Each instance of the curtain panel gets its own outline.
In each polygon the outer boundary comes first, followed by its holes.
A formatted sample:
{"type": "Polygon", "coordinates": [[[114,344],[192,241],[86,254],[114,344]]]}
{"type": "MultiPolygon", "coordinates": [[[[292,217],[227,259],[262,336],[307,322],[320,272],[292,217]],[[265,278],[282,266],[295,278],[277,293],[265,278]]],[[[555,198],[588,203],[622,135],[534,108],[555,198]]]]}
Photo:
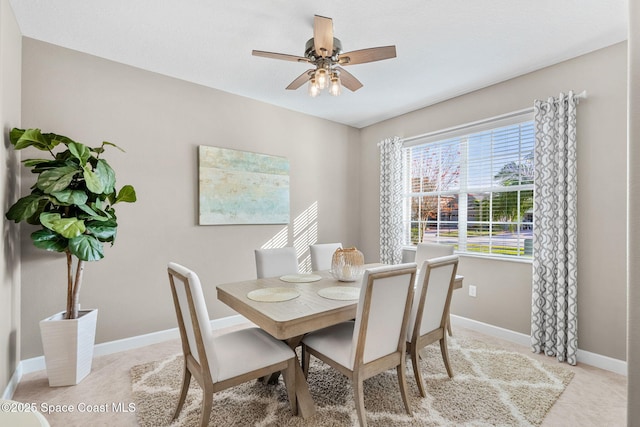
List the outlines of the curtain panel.
{"type": "Polygon", "coordinates": [[[567,95],[561,93],[558,98],[550,98],[546,101],[535,100],[534,105],[534,114],[536,137],[535,158],[534,205],[534,241],[531,337],[532,351],[556,357],[560,360],[575,366],[578,347],[577,336],[577,173],[576,150],[576,112],[577,100],[572,91],[567,95]]]}
{"type": "Polygon", "coordinates": [[[402,223],[403,219],[402,200],[402,180],[403,176],[402,165],[402,151],[403,143],[399,137],[386,138],[378,144],[380,151],[380,262],[387,264],[399,264],[402,260],[402,223]]]}

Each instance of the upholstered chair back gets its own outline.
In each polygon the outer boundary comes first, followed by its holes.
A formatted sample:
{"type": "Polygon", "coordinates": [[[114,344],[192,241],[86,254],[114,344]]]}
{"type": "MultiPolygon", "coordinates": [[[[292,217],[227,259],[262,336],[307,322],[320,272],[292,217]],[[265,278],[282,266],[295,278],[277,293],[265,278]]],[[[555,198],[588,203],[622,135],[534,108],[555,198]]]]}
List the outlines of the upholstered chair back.
{"type": "Polygon", "coordinates": [[[285,248],[255,249],[255,257],[257,274],[257,278],[277,277],[290,274],[297,274],[299,270],[296,252],[294,247],[283,247],[285,248]]]}
{"type": "Polygon", "coordinates": [[[415,261],[419,269],[426,260],[450,255],[454,254],[454,246],[452,245],[437,243],[427,242],[417,244],[416,252],[415,261]]]}
{"type": "Polygon", "coordinates": [[[446,326],[447,316],[458,263],[458,255],[450,255],[442,257],[434,258],[424,261],[419,271],[407,334],[407,341],[411,341],[416,322],[419,326],[419,336],[446,326]]]}
{"type": "Polygon", "coordinates": [[[196,273],[177,263],[169,263],[168,268],[169,277],[175,304],[185,357],[190,353],[204,371],[210,369],[211,379],[215,382],[218,378],[217,360],[213,343],[213,334],[200,280],[196,273]]]}
{"type": "Polygon", "coordinates": [[[404,341],[414,288],[413,283],[415,277],[416,267],[415,263],[409,263],[390,266],[385,266],[368,269],[364,273],[355,322],[351,359],[352,367],[359,358],[361,363],[366,363],[397,351],[404,341]]]}
{"type": "Polygon", "coordinates": [[[342,243],[325,243],[323,244],[316,244],[310,245],[310,252],[311,266],[313,271],[328,270],[331,268],[332,263],[333,255],[337,249],[342,248],[342,243]]]}

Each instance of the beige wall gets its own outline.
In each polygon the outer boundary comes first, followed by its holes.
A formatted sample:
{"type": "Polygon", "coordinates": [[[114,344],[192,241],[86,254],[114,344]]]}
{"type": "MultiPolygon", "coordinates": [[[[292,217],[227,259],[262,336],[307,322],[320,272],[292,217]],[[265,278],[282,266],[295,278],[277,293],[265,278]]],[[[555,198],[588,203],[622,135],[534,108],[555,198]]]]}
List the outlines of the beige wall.
{"type": "MultiPolygon", "coordinates": [[[[166,281],[165,264],[171,259],[196,269],[204,280],[212,319],[233,314],[215,299],[214,284],[255,276],[253,251],[281,231],[283,226],[197,226],[197,146],[201,144],[286,156],[291,162],[291,219],[318,205],[317,234],[319,242],[337,240],[362,248],[367,261],[378,261],[378,141],[392,135],[411,136],[529,107],[535,98],[545,98],[570,89],[588,91],[588,99],[579,106],[579,348],[623,360],[626,356],[625,276],[626,44],[621,44],[362,129],[351,128],[25,38],[23,46],[22,122],[24,127],[39,127],[97,145],[104,139],[126,148],[126,155],[112,149],[107,158],[117,172],[119,185],[130,183],[137,187],[139,203],[121,206],[118,212],[121,225],[115,247],[107,249],[106,259],[87,265],[82,300],[83,307],[99,307],[98,343],[174,327],[175,322],[166,281]],[[608,219],[606,239],[600,231],[604,214],[608,219]]],[[[477,284],[478,298],[467,297],[466,289],[457,296],[452,311],[456,314],[524,333],[529,333],[531,264],[494,261],[466,257],[459,266],[467,284],[477,284]]],[[[64,308],[64,261],[58,256],[34,249],[30,244],[22,245],[22,359],[42,354],[37,326],[39,319],[64,308]]],[[[310,231],[288,229],[289,245],[310,231]]],[[[24,188],[28,188],[32,178],[23,172],[24,188]]],[[[29,227],[24,227],[22,240],[28,242],[29,227]]]]}
{"type": "MultiPolygon", "coordinates": [[[[17,198],[20,188],[18,177],[19,157],[12,149],[8,137],[9,131],[12,127],[20,125],[21,37],[20,32],[8,0],[0,0],[0,122],[2,126],[0,154],[0,174],[3,178],[0,188],[0,197],[4,212],[17,198]]],[[[0,248],[4,261],[0,266],[0,390],[5,390],[20,360],[20,271],[18,226],[8,222],[2,214],[0,221],[3,231],[3,237],[0,241],[0,248]]]]}
{"type": "MultiPolygon", "coordinates": [[[[362,129],[361,208],[362,214],[360,230],[362,250],[369,255],[379,252],[378,216],[379,198],[378,179],[379,175],[377,141],[390,136],[409,137],[531,107],[534,99],[545,99],[562,91],[588,91],[588,98],[578,107],[578,245],[579,269],[578,312],[579,348],[626,361],[626,248],[626,92],[626,42],[550,67],[362,129]]],[[[461,260],[460,271],[465,277],[465,284],[477,284],[477,298],[469,297],[466,289],[457,293],[452,306],[452,313],[526,334],[530,334],[531,264],[526,264],[465,257],[461,260]]]]}
{"type": "Polygon", "coordinates": [[[628,224],[629,248],[628,264],[629,268],[628,287],[628,380],[627,419],[629,427],[640,426],[640,367],[640,247],[637,243],[640,239],[640,224],[638,220],[640,216],[640,163],[640,123],[638,119],[640,115],[640,2],[631,0],[629,4],[629,70],[628,74],[629,94],[628,129],[629,129],[628,148],[629,192],[629,220],[628,224]]]}
{"type": "MultiPolygon", "coordinates": [[[[291,224],[300,214],[306,216],[288,230],[288,244],[297,243],[305,247],[310,241],[341,241],[347,245],[358,245],[359,204],[357,183],[359,166],[359,134],[356,129],[293,112],[262,103],[25,38],[23,45],[23,126],[53,131],[95,146],[106,140],[124,147],[126,154],[110,149],[106,157],[116,172],[119,187],[127,183],[136,186],[138,203],[118,205],[119,230],[115,246],[107,249],[105,259],[86,265],[81,300],[82,307],[99,308],[97,342],[104,342],[177,327],[166,271],[168,261],[175,261],[197,270],[204,284],[211,317],[218,318],[235,314],[215,298],[215,284],[255,277],[254,251],[286,227],[281,225],[197,226],[198,200],[197,146],[206,145],[284,156],[290,160],[291,224]]],[[[22,313],[23,359],[42,354],[38,328],[38,320],[65,308],[65,262],[62,256],[35,249],[28,241],[32,227],[23,227],[22,313]]],[[[30,188],[32,177],[23,172],[23,188],[30,188]]]]}

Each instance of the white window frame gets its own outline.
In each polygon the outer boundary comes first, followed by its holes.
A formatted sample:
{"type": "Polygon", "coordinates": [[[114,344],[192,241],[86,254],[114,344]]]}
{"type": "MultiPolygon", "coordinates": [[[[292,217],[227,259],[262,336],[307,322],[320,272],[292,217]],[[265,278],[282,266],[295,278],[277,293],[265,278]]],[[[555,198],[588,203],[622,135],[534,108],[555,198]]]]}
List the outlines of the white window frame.
{"type": "MultiPolygon", "coordinates": [[[[468,186],[466,161],[469,157],[463,154],[460,160],[460,188],[455,191],[446,191],[446,193],[455,193],[458,197],[458,245],[457,252],[468,255],[515,260],[531,261],[532,255],[531,251],[525,251],[525,255],[507,255],[496,253],[486,253],[467,250],[467,231],[469,223],[467,212],[467,195],[486,192],[490,194],[502,191],[533,191],[534,184],[517,185],[500,188],[493,186],[482,188],[468,186]]],[[[403,139],[404,152],[413,147],[471,135],[491,130],[534,121],[532,109],[526,109],[486,119],[409,138],[403,139]]],[[[405,211],[403,215],[405,227],[411,227],[410,201],[411,197],[427,195],[429,193],[410,193],[408,170],[405,166],[405,191],[403,195],[405,211]]],[[[405,246],[410,248],[415,246],[411,241],[411,229],[404,229],[405,246]]],[[[522,224],[530,223],[520,218],[518,222],[518,232],[520,232],[522,224]]],[[[502,222],[491,219],[489,223],[491,228],[494,223],[498,225],[502,222]]],[[[468,148],[464,142],[461,147],[461,151],[468,148]]],[[[518,196],[518,204],[522,200],[518,196]]],[[[492,237],[491,233],[489,233],[489,241],[492,237]]],[[[462,140],[468,143],[468,138],[462,140]]],[[[435,193],[442,194],[443,192],[436,191],[435,193]]],[[[438,217],[438,224],[442,221],[438,217]]],[[[406,167],[407,162],[403,162],[406,167]]]]}

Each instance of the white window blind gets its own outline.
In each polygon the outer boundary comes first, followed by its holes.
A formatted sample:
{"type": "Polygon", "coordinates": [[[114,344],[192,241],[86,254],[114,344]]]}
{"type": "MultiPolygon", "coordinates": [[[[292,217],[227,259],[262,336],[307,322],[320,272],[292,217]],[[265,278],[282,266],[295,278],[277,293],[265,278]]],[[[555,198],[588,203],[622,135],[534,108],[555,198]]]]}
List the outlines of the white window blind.
{"type": "Polygon", "coordinates": [[[455,244],[458,251],[500,256],[531,256],[533,219],[533,152],[535,139],[533,123],[529,114],[524,117],[510,118],[511,123],[505,125],[503,120],[495,123],[500,126],[492,128],[490,122],[483,122],[477,131],[473,126],[464,126],[465,133],[457,129],[449,133],[438,133],[438,138],[426,137],[427,143],[421,143],[417,138],[404,150],[405,178],[405,244],[416,244],[423,241],[431,241],[455,244]]]}

